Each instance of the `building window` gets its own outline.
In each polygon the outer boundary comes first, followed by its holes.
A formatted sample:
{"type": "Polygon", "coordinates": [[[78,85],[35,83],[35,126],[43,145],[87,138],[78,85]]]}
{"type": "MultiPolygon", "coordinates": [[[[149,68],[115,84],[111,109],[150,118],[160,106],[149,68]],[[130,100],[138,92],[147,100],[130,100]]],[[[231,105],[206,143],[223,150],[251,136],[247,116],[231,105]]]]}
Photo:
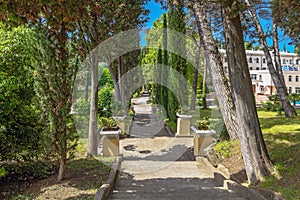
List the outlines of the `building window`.
{"type": "Polygon", "coordinates": [[[262,81],[262,75],[259,75],[259,80],[262,81]]]}
{"type": "Polygon", "coordinates": [[[300,59],[296,60],[296,63],[297,65],[300,64],[300,60],[298,60],[300,59]]]}
{"type": "Polygon", "coordinates": [[[257,67],[256,66],[256,70],[259,70],[261,68],[257,67]]]}
{"type": "Polygon", "coordinates": [[[264,86],[260,86],[260,92],[263,93],[264,93],[264,86]]]}
{"type": "Polygon", "coordinates": [[[266,63],[266,59],[264,57],[262,61],[264,63],[266,63]]]}
{"type": "Polygon", "coordinates": [[[257,80],[257,74],[250,74],[251,81],[252,80],[257,80]]]}
{"type": "Polygon", "coordinates": [[[286,60],[284,58],[283,60],[283,64],[286,64],[286,60]]]}
{"type": "Polygon", "coordinates": [[[259,63],[259,58],[256,58],[256,63],[259,63]]]}
{"type": "Polygon", "coordinates": [[[291,58],[290,60],[290,64],[293,64],[293,60],[291,58]]]}
{"type": "Polygon", "coordinates": [[[250,67],[250,70],[253,70],[253,67],[250,67]]]}
{"type": "Polygon", "coordinates": [[[292,87],[289,87],[288,89],[288,93],[291,94],[292,92],[292,87]]]}
{"type": "Polygon", "coordinates": [[[252,63],[252,57],[249,58],[249,63],[252,63]]]}
{"type": "Polygon", "coordinates": [[[295,89],[295,93],[300,94],[300,87],[296,87],[295,89]]]}
{"type": "Polygon", "coordinates": [[[228,60],[226,56],[224,59],[224,62],[228,62],[228,60]]]}
{"type": "Polygon", "coordinates": [[[299,76],[296,76],[295,79],[296,82],[299,82],[299,76]]]}
{"type": "Polygon", "coordinates": [[[292,82],[292,76],[290,74],[288,77],[288,81],[291,82],[292,82]]]}

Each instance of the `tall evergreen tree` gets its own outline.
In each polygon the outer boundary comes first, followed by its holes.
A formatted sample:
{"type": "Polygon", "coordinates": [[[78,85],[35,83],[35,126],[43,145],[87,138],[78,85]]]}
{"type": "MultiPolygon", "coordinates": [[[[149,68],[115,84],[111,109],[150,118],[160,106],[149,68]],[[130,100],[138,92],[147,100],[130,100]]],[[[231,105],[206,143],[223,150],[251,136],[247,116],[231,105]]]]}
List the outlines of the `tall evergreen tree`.
{"type": "MultiPolygon", "coordinates": [[[[168,92],[166,87],[169,76],[167,73],[168,72],[165,68],[167,65],[168,67],[168,52],[166,51],[168,43],[167,38],[168,38],[167,31],[167,14],[163,14],[163,29],[164,27],[163,34],[163,46],[164,52],[163,50],[162,71],[161,75],[162,77],[162,83],[160,91],[161,92],[160,97],[160,105],[162,105],[167,112],[168,104],[168,92]]],[[[169,117],[168,111],[167,113],[167,117],[169,117]]]]}
{"type": "MultiPolygon", "coordinates": [[[[188,75],[187,74],[187,65],[184,59],[179,56],[185,55],[185,42],[177,38],[176,35],[171,34],[168,38],[168,49],[173,49],[177,48],[181,50],[181,55],[177,55],[173,53],[169,53],[168,65],[180,73],[184,76],[188,75]]],[[[185,26],[184,2],[183,0],[177,1],[169,1],[169,8],[170,10],[168,16],[168,28],[181,33],[185,34],[186,30],[185,26]]],[[[187,89],[186,86],[182,85],[172,76],[175,76],[171,73],[169,77],[169,85],[174,85],[178,88],[179,92],[179,96],[177,98],[169,89],[168,98],[168,114],[171,121],[176,121],[176,110],[178,110],[180,103],[187,106],[187,102],[186,93],[187,89]]]]}
{"type": "Polygon", "coordinates": [[[157,81],[155,81],[156,85],[155,83],[155,103],[157,103],[161,102],[161,96],[160,98],[161,89],[161,85],[157,85],[158,82],[160,84],[162,80],[161,70],[162,58],[162,50],[160,45],[159,47],[157,57],[156,69],[154,75],[155,76],[157,77],[154,77],[156,79],[157,78],[157,81]]]}

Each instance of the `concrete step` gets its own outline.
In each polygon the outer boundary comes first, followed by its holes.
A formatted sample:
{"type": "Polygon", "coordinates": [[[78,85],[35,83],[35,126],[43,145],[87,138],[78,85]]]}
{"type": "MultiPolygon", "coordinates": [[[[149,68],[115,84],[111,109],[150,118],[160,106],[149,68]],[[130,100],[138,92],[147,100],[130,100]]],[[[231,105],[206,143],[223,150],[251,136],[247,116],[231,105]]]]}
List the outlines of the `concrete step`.
{"type": "Polygon", "coordinates": [[[176,188],[162,188],[158,190],[153,190],[145,188],[141,188],[140,190],[128,189],[122,189],[114,190],[111,194],[108,199],[177,199],[188,199],[211,200],[222,200],[226,199],[235,200],[245,200],[245,199],[230,191],[225,190],[221,188],[201,187],[196,188],[191,188],[180,189],[176,188]]]}

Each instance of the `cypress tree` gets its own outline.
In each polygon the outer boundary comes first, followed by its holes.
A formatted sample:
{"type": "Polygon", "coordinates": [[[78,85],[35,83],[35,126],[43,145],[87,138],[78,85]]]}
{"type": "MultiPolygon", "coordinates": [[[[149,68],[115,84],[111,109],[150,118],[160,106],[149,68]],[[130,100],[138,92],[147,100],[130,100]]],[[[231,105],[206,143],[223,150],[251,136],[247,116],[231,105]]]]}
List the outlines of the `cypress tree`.
{"type": "MultiPolygon", "coordinates": [[[[168,96],[168,113],[170,120],[176,122],[176,111],[179,108],[180,104],[187,105],[186,90],[186,86],[180,85],[179,81],[174,78],[174,75],[171,73],[169,77],[169,85],[175,86],[179,92],[179,96],[176,97],[169,89],[168,96]]],[[[173,2],[169,4],[169,9],[170,9],[168,17],[168,27],[173,30],[178,32],[185,33],[184,8],[184,4],[183,0],[178,0],[180,1],[173,2]]],[[[168,65],[180,73],[185,76],[187,75],[187,66],[185,60],[178,55],[173,53],[169,53],[169,57],[168,61],[168,65]]],[[[170,48],[167,49],[181,49],[181,57],[185,52],[185,42],[177,38],[176,35],[170,35],[168,38],[168,44],[170,48]]]]}
{"type": "Polygon", "coordinates": [[[154,95],[155,93],[155,100],[156,102],[154,103],[158,103],[161,102],[160,94],[161,92],[161,86],[157,84],[161,84],[162,79],[161,74],[162,74],[161,69],[162,68],[158,66],[162,64],[162,54],[161,45],[158,50],[157,58],[156,69],[154,75],[154,80],[156,80],[157,77],[157,81],[155,81],[154,86],[155,90],[154,95]]]}
{"type": "Polygon", "coordinates": [[[163,46],[164,52],[163,50],[162,71],[161,76],[162,80],[162,84],[160,90],[161,94],[160,97],[160,103],[164,108],[167,112],[167,117],[170,117],[168,111],[168,90],[165,86],[167,85],[168,79],[168,72],[165,68],[165,66],[168,66],[168,52],[166,51],[167,47],[167,37],[168,39],[166,28],[167,30],[167,15],[165,14],[163,14],[163,29],[164,27],[163,36],[163,46]]]}

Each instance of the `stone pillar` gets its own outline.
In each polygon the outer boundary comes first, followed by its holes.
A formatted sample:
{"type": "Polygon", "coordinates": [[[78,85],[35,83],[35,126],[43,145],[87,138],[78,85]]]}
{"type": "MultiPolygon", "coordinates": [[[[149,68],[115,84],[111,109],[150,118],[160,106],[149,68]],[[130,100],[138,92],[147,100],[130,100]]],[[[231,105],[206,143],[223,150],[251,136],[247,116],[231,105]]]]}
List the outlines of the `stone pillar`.
{"type": "Polygon", "coordinates": [[[102,135],[102,148],[103,156],[118,156],[119,154],[119,135],[121,131],[121,129],[120,129],[117,131],[104,131],[103,128],[100,132],[100,135],[102,135]]]}
{"type": "Polygon", "coordinates": [[[125,130],[125,120],[126,116],[113,116],[113,117],[117,122],[118,126],[121,130],[120,135],[121,138],[124,138],[126,133],[125,130]]]}
{"type": "Polygon", "coordinates": [[[191,135],[190,132],[190,121],[192,117],[191,115],[181,115],[177,113],[177,129],[176,136],[187,136],[191,135]]]}
{"type": "Polygon", "coordinates": [[[194,133],[194,156],[203,156],[203,157],[207,155],[207,149],[208,151],[210,147],[208,147],[214,143],[214,137],[216,133],[214,130],[198,130],[194,127],[191,127],[194,133]]]}

